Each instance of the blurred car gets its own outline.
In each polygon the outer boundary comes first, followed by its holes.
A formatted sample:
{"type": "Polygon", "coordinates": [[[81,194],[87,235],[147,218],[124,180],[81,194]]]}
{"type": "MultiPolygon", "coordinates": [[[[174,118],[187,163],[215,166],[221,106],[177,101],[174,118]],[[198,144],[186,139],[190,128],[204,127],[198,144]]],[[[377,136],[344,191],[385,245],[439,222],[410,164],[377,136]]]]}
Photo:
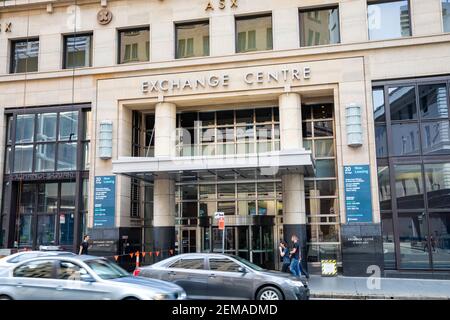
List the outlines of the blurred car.
{"type": "Polygon", "coordinates": [[[306,282],[287,273],[266,270],[242,258],[236,256],[221,254],[195,253],[197,254],[183,254],[166,259],[150,266],[142,267],[135,270],[134,275],[141,278],[146,277],[169,281],[180,286],[186,291],[188,298],[193,299],[238,299],[261,300],[309,300],[309,289],[306,282]]]}
{"type": "Polygon", "coordinates": [[[12,267],[23,261],[43,256],[75,256],[75,254],[71,252],[59,251],[23,251],[5,257],[0,259],[0,270],[12,267]]]}
{"type": "Polygon", "coordinates": [[[83,255],[81,256],[48,256],[31,259],[20,263],[16,266],[0,272],[0,300],[181,300],[186,298],[185,291],[177,285],[171,283],[158,280],[139,278],[134,277],[114,263],[104,258],[83,255]]]}

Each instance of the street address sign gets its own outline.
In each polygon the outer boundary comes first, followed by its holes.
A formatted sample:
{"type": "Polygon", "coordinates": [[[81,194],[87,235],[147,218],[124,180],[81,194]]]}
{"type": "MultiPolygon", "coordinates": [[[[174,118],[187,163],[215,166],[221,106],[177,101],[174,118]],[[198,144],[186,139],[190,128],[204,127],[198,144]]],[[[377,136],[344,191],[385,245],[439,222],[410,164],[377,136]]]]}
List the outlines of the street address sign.
{"type": "Polygon", "coordinates": [[[216,220],[224,218],[224,212],[215,212],[215,216],[214,214],[215,219],[218,219],[216,220]]]}

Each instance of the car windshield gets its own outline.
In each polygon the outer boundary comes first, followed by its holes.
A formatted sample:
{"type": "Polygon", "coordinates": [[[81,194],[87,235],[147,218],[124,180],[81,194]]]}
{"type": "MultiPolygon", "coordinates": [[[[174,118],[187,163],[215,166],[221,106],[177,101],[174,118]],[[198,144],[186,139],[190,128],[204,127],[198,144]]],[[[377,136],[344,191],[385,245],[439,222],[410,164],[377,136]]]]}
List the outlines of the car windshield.
{"type": "Polygon", "coordinates": [[[249,261],[237,256],[232,256],[232,257],[245,265],[250,268],[256,271],[264,271],[265,269],[258,266],[254,264],[249,261]]]}
{"type": "Polygon", "coordinates": [[[100,277],[105,280],[121,278],[131,276],[128,272],[123,269],[115,264],[107,260],[99,259],[97,260],[89,260],[84,262],[100,277]]]}

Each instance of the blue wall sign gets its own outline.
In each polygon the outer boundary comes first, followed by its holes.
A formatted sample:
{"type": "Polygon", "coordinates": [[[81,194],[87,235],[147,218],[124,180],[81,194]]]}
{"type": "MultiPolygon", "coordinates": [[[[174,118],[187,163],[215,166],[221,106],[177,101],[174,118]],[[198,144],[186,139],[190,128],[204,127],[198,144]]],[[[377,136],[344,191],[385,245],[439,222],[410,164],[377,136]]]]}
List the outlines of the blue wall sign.
{"type": "Polygon", "coordinates": [[[372,222],[372,202],[370,178],[370,167],[367,165],[356,165],[352,166],[344,166],[344,183],[345,195],[346,217],[347,223],[351,223],[372,222]]]}
{"type": "Polygon", "coordinates": [[[94,228],[111,228],[115,226],[115,176],[96,176],[95,179],[94,202],[94,228]]]}

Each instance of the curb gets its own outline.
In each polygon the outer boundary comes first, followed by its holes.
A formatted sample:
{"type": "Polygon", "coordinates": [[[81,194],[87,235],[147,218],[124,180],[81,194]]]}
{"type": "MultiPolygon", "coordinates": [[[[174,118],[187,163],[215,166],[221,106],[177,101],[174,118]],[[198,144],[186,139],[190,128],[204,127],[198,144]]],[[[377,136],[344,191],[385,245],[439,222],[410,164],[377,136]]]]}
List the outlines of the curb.
{"type": "Polygon", "coordinates": [[[397,295],[399,296],[381,295],[366,295],[355,293],[356,294],[342,293],[311,293],[309,298],[318,299],[331,299],[366,300],[450,300],[450,296],[438,296],[434,297],[422,296],[405,296],[397,295]]]}

